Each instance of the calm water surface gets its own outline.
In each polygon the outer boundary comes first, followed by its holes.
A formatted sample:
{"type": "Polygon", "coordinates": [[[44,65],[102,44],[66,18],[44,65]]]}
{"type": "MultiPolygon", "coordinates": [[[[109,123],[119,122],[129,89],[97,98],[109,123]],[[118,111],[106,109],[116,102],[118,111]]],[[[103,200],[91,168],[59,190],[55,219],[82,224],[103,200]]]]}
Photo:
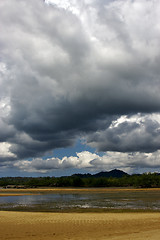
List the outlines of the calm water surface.
{"type": "Polygon", "coordinates": [[[0,197],[0,210],[28,210],[37,211],[35,210],[50,211],[62,210],[73,209],[95,209],[99,208],[104,209],[143,209],[160,210],[160,191],[145,191],[139,192],[133,191],[129,192],[123,191],[116,191],[114,192],[108,192],[104,193],[96,192],[92,192],[66,193],[61,193],[33,195],[0,197]]]}

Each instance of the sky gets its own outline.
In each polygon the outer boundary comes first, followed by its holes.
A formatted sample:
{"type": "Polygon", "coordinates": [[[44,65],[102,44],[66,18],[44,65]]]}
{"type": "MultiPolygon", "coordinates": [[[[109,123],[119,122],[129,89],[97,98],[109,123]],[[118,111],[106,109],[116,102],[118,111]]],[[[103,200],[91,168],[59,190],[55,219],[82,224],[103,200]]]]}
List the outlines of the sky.
{"type": "Polygon", "coordinates": [[[160,51],[159,43],[160,35],[160,1],[156,0],[41,0],[6,0],[0,2],[0,117],[0,176],[55,176],[70,175],[74,173],[93,173],[101,171],[109,171],[116,168],[128,172],[126,173],[160,172],[160,51]]]}

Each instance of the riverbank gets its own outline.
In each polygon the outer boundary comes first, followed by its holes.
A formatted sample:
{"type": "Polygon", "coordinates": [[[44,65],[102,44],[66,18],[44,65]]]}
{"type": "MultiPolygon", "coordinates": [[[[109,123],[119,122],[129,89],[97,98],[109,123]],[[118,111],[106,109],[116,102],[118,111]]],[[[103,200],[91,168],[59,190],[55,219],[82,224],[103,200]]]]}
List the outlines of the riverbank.
{"type": "Polygon", "coordinates": [[[12,239],[35,240],[49,240],[53,239],[60,240],[64,240],[68,239],[73,240],[90,240],[99,239],[104,240],[108,239],[113,240],[126,240],[130,239],[143,240],[159,240],[160,230],[160,213],[39,213],[17,212],[8,212],[0,211],[0,239],[3,240],[12,239]]]}

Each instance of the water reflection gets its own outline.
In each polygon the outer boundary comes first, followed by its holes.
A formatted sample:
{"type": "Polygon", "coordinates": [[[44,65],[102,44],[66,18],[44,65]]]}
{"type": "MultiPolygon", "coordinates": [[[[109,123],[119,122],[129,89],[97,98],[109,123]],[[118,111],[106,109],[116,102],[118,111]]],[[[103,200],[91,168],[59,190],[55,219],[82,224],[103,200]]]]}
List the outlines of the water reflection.
{"type": "Polygon", "coordinates": [[[116,192],[98,193],[87,192],[89,193],[76,193],[72,194],[68,193],[62,193],[46,194],[36,195],[14,196],[0,197],[0,210],[7,209],[15,209],[20,210],[18,209],[31,210],[36,210],[36,209],[52,211],[58,209],[82,208],[100,208],[105,209],[103,208],[114,209],[155,209],[160,210],[160,195],[159,191],[149,192],[150,191],[142,192],[120,192],[116,192]]]}

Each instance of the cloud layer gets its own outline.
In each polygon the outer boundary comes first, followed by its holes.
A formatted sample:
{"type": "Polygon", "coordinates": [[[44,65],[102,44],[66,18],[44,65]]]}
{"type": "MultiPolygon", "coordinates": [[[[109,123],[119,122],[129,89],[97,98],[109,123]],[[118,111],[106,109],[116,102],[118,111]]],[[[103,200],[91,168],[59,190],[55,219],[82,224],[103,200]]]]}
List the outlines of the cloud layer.
{"type": "Polygon", "coordinates": [[[115,168],[121,169],[129,173],[138,172],[143,172],[146,170],[150,171],[152,169],[156,170],[160,170],[160,150],[152,154],[150,153],[132,153],[132,154],[116,152],[109,152],[101,156],[97,154],[86,151],[77,153],[76,157],[71,156],[69,157],[65,157],[61,159],[57,158],[47,158],[49,159],[36,158],[31,161],[26,160],[18,161],[11,166],[25,172],[49,173],[52,172],[56,172],[57,175],[59,170],[67,171],[65,170],[70,169],[77,169],[87,171],[105,171],[111,170],[115,168]]]}
{"type": "MultiPolygon", "coordinates": [[[[159,92],[160,86],[160,50],[159,46],[160,32],[160,3],[156,1],[138,0],[93,1],[85,0],[55,1],[29,0],[6,0],[0,2],[0,28],[1,32],[0,39],[0,143],[1,150],[0,157],[1,162],[15,161],[16,167],[23,168],[20,163],[28,169],[42,168],[44,161],[47,167],[54,165],[58,168],[65,164],[55,158],[46,161],[40,158],[49,152],[57,148],[72,146],[78,138],[83,138],[84,142],[98,151],[121,153],[127,155],[131,153],[138,154],[158,153],[160,146],[160,96],[159,92]],[[28,158],[34,159],[30,164],[28,158]]],[[[69,167],[84,167],[75,158],[75,162],[69,167]]],[[[101,163],[94,160],[91,165],[96,164],[97,168],[101,163]]],[[[152,163],[154,157],[149,157],[152,163]]]]}

